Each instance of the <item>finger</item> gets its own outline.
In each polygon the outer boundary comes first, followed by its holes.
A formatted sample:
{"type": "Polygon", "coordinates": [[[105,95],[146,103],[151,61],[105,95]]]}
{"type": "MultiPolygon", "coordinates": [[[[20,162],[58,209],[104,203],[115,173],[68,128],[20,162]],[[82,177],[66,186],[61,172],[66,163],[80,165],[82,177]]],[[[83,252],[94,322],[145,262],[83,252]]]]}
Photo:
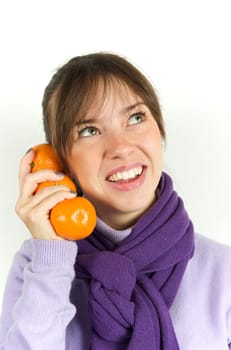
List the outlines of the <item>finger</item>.
{"type": "Polygon", "coordinates": [[[19,169],[18,180],[19,178],[19,186],[20,190],[21,190],[25,177],[25,176],[31,172],[31,164],[33,160],[34,156],[34,152],[33,149],[30,149],[22,158],[20,162],[19,169]]]}
{"type": "MultiPolygon", "coordinates": [[[[76,194],[68,190],[63,186],[61,187],[65,188],[61,190],[53,188],[49,194],[45,196],[39,193],[37,194],[31,199],[23,202],[20,198],[15,207],[16,212],[19,217],[26,223],[31,222],[36,223],[36,221],[39,226],[45,220],[49,217],[50,210],[58,203],[66,199],[75,198],[76,194]]],[[[58,186],[52,186],[55,187],[60,187],[58,186]]]]}
{"type": "MultiPolygon", "coordinates": [[[[24,175],[24,181],[21,186],[21,191],[20,196],[22,200],[26,200],[34,195],[34,193],[39,183],[46,181],[58,181],[62,179],[63,179],[64,174],[60,173],[57,173],[51,170],[45,169],[44,170],[40,170],[33,173],[28,173],[24,175]]],[[[52,187],[54,186],[49,186],[52,187]]]]}
{"type": "Polygon", "coordinates": [[[56,190],[55,192],[42,199],[41,201],[37,203],[36,208],[42,212],[45,213],[46,211],[47,215],[49,215],[51,210],[60,202],[61,202],[67,199],[75,198],[76,196],[77,195],[69,190],[56,190]]]}
{"type": "MultiPolygon", "coordinates": [[[[61,198],[66,195],[66,192],[70,192],[74,197],[78,194],[77,193],[72,191],[67,187],[63,185],[54,185],[52,186],[48,186],[42,189],[33,196],[33,204],[36,205],[45,200],[51,196],[55,195],[57,192],[61,192],[61,198]]],[[[58,196],[60,195],[59,193],[58,196]]]]}

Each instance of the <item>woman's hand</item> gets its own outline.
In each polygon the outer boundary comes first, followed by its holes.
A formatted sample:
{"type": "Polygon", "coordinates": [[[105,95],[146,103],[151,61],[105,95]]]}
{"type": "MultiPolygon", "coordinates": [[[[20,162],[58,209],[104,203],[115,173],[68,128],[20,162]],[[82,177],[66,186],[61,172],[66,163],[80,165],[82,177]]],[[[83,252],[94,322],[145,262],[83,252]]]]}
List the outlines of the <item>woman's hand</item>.
{"type": "Polygon", "coordinates": [[[35,193],[38,184],[46,180],[55,181],[61,180],[63,176],[62,174],[58,174],[50,170],[41,170],[31,173],[31,166],[34,156],[34,151],[31,150],[21,159],[19,171],[19,188],[20,190],[18,199],[15,208],[17,214],[22,220],[27,227],[33,237],[37,239],[62,239],[55,232],[50,222],[49,217],[51,209],[58,203],[66,199],[72,198],[76,196],[76,194],[72,192],[66,187],[61,185],[59,186],[50,186],[43,189],[37,193],[35,193]]]}

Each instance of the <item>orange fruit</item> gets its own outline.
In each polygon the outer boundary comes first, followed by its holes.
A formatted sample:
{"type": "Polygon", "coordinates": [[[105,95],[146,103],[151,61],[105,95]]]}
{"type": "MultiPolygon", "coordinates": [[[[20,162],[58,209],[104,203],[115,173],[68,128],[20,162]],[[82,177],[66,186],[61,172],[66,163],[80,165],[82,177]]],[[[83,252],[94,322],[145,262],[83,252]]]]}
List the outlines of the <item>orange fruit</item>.
{"type": "MultiPolygon", "coordinates": [[[[77,240],[84,239],[92,233],[96,224],[96,212],[94,207],[86,198],[80,197],[76,197],[71,199],[66,199],[55,206],[50,213],[50,221],[56,233],[62,237],[71,240],[77,240]]],[[[49,169],[61,172],[63,168],[54,149],[48,144],[40,144],[33,147],[35,154],[31,167],[31,171],[34,172],[43,169],[49,169]]],[[[47,181],[39,184],[35,192],[37,192],[46,187],[52,185],[64,185],[76,193],[76,187],[73,181],[65,174],[63,179],[56,181],[47,181]]]]}
{"type": "Polygon", "coordinates": [[[50,169],[56,171],[63,171],[63,167],[55,151],[51,145],[49,144],[43,143],[45,144],[40,144],[34,147],[33,146],[34,153],[35,151],[35,156],[31,165],[31,171],[34,172],[38,170],[45,169],[50,169]]]}
{"type": "Polygon", "coordinates": [[[37,187],[36,192],[38,192],[44,188],[48,186],[56,186],[63,185],[65,186],[74,192],[76,192],[76,186],[74,182],[66,175],[64,175],[64,176],[61,180],[55,181],[45,181],[41,183],[39,183],[37,187]]]}
{"type": "Polygon", "coordinates": [[[96,222],[96,214],[94,206],[86,198],[80,197],[65,200],[57,204],[52,210],[50,214],[50,221],[56,232],[60,236],[67,239],[72,240],[78,240],[83,239],[90,235],[94,229],[96,222]]]}

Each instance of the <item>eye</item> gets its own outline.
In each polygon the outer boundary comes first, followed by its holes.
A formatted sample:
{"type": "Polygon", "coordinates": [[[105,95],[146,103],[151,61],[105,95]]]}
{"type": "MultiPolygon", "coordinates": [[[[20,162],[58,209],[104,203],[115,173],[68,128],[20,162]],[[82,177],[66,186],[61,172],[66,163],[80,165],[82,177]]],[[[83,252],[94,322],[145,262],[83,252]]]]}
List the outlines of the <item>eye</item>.
{"type": "Polygon", "coordinates": [[[89,127],[84,127],[84,128],[78,131],[80,137],[88,137],[93,136],[101,134],[100,133],[98,128],[91,126],[87,126],[89,127]]]}
{"type": "Polygon", "coordinates": [[[145,113],[141,112],[137,113],[136,113],[130,116],[128,120],[128,124],[131,125],[141,123],[143,120],[144,122],[145,113]]]}

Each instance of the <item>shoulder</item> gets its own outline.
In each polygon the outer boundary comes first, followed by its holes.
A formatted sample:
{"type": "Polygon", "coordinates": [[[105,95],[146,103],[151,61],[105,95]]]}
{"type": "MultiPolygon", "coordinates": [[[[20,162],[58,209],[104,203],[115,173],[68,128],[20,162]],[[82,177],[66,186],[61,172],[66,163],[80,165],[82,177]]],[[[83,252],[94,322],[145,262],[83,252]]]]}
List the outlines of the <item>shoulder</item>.
{"type": "Polygon", "coordinates": [[[226,268],[231,271],[231,246],[221,243],[196,233],[195,238],[195,250],[193,260],[199,262],[197,263],[203,264],[199,267],[213,266],[222,267],[223,271],[226,268]]]}
{"type": "Polygon", "coordinates": [[[225,315],[231,309],[231,295],[230,291],[231,277],[231,247],[227,245],[220,243],[201,235],[197,234],[195,236],[195,248],[193,257],[190,260],[187,266],[180,285],[177,295],[175,306],[181,308],[184,303],[188,309],[190,304],[194,306],[194,312],[197,308],[206,315],[208,312],[207,308],[209,307],[211,313],[218,315],[225,315]]]}
{"type": "Polygon", "coordinates": [[[194,254],[188,265],[184,276],[189,285],[192,283],[196,285],[199,291],[207,294],[207,297],[213,297],[213,299],[218,295],[226,304],[226,301],[230,308],[231,302],[231,293],[229,292],[231,280],[231,246],[223,244],[196,233],[195,238],[195,249],[194,254]]]}
{"type": "Polygon", "coordinates": [[[227,347],[227,339],[231,337],[231,294],[230,290],[231,276],[231,247],[227,245],[220,243],[201,235],[195,234],[195,248],[193,257],[190,260],[185,271],[174,302],[171,308],[171,313],[175,329],[182,348],[193,349],[222,349],[227,347]]]}

